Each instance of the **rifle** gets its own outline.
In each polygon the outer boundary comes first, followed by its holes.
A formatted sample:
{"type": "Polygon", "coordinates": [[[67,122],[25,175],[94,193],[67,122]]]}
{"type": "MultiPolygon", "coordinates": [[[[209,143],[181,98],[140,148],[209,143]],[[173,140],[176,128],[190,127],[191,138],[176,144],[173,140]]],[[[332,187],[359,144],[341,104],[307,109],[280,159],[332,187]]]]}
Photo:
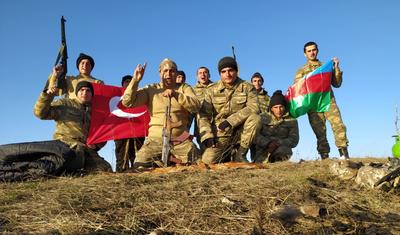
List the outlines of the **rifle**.
{"type": "Polygon", "coordinates": [[[166,105],[165,119],[162,132],[162,159],[161,159],[164,165],[164,167],[167,167],[171,158],[170,154],[171,148],[171,132],[172,128],[178,127],[182,125],[181,121],[176,122],[172,122],[171,119],[171,97],[169,97],[167,107],[166,105]]]}
{"type": "Polygon", "coordinates": [[[381,179],[374,184],[374,187],[376,187],[382,183],[386,181],[388,182],[400,176],[400,166],[398,167],[394,170],[389,173],[381,178],[381,179]]]}
{"type": "Polygon", "coordinates": [[[234,49],[234,46],[232,46],[232,52],[234,60],[236,61],[236,57],[234,49]]]}
{"type": "Polygon", "coordinates": [[[59,63],[63,68],[63,72],[58,75],[55,80],[56,81],[50,81],[49,87],[56,86],[54,87],[60,88],[64,87],[63,85],[65,79],[64,79],[67,73],[68,68],[67,67],[67,62],[68,56],[66,40],[65,31],[65,23],[66,21],[62,15],[61,22],[61,45],[57,56],[56,61],[54,66],[57,66],[59,63]]]}

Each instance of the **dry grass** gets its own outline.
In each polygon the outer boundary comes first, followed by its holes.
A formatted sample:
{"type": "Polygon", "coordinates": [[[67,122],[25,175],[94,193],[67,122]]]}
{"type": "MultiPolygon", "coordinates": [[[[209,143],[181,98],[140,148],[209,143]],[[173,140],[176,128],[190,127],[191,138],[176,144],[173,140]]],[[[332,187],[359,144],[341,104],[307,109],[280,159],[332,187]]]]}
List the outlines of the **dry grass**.
{"type": "MultiPolygon", "coordinates": [[[[265,169],[237,169],[189,171],[161,174],[132,174],[105,174],[91,175],[79,178],[68,177],[30,182],[0,184],[0,233],[75,234],[145,234],[157,230],[162,234],[400,234],[400,195],[396,193],[387,193],[377,190],[361,188],[352,181],[344,181],[332,175],[328,169],[331,160],[306,162],[301,164],[287,162],[268,165],[265,169]],[[299,208],[305,205],[316,205],[320,208],[318,216],[308,216],[300,213],[299,208]]],[[[378,159],[357,159],[364,161],[383,161],[378,159]]]]}

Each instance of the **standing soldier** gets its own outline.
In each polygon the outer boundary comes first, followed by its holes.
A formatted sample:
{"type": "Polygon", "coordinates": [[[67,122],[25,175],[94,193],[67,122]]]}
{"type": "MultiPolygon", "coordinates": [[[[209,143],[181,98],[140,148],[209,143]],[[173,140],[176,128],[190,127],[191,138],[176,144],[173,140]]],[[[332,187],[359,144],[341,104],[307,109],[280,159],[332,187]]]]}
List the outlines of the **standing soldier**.
{"type": "Polygon", "coordinates": [[[253,74],[251,78],[251,82],[255,88],[256,89],[258,106],[259,109],[259,113],[266,113],[269,105],[270,100],[270,96],[269,96],[267,91],[262,87],[264,83],[264,80],[262,76],[259,72],[257,72],[253,74]]]}
{"type": "Polygon", "coordinates": [[[292,154],[292,148],[297,146],[299,139],[299,133],[297,120],[291,117],[286,110],[287,103],[281,91],[277,89],[271,98],[270,103],[268,108],[268,112],[261,114],[262,120],[262,126],[259,135],[257,135],[255,143],[256,147],[255,162],[270,162],[270,163],[289,160],[292,154]]]}
{"type": "Polygon", "coordinates": [[[171,130],[171,141],[173,145],[171,152],[180,163],[188,163],[194,152],[195,147],[190,138],[188,123],[190,119],[190,113],[197,113],[200,108],[200,103],[191,87],[185,83],[180,84],[176,84],[177,66],[173,60],[165,59],[159,64],[160,83],[148,85],[141,89],[137,89],[145,71],[145,66],[138,65],[135,70],[134,75],[123,95],[122,103],[127,107],[134,107],[143,105],[147,105],[150,114],[149,133],[142,147],[137,154],[134,165],[136,167],[150,167],[154,166],[161,160],[162,148],[162,133],[164,122],[166,115],[165,109],[170,101],[171,106],[170,118],[171,122],[180,122],[181,125],[171,130]]]}
{"type": "MultiPolygon", "coordinates": [[[[61,90],[61,94],[66,94],[66,97],[71,98],[76,98],[75,91],[76,85],[81,81],[86,81],[94,83],[98,83],[103,84],[104,82],[95,78],[90,75],[95,65],[94,59],[90,56],[81,52],[76,61],[76,66],[80,74],[76,76],[66,76],[62,83],[61,87],[57,87],[61,90]]],[[[49,84],[55,84],[56,77],[55,77],[53,72],[49,77],[49,84]]],[[[57,66],[55,70],[59,71],[61,70],[61,66],[57,66]]],[[[54,85],[49,85],[50,88],[54,85]]]]}
{"type": "Polygon", "coordinates": [[[218,64],[218,69],[221,79],[216,83],[207,89],[204,101],[200,111],[200,131],[201,141],[206,147],[201,160],[206,164],[223,162],[230,159],[232,152],[236,152],[233,158],[234,161],[243,162],[247,162],[246,155],[249,148],[255,138],[257,133],[260,128],[260,118],[258,114],[257,99],[254,87],[250,83],[246,82],[238,77],[238,66],[235,59],[231,57],[223,57],[218,64]]]}
{"type": "MultiPolygon", "coordinates": [[[[113,141],[115,142],[116,168],[116,172],[122,172],[128,169],[133,166],[136,153],[141,147],[142,146],[144,141],[144,137],[138,137],[136,138],[129,138],[117,140],[113,141]]],[[[131,75],[127,75],[122,78],[121,84],[123,88],[127,88],[127,87],[130,82],[132,78],[132,76],[131,75]]]]}
{"type": "MultiPolygon", "coordinates": [[[[309,122],[317,138],[317,149],[322,159],[329,158],[330,147],[326,135],[326,119],[330,122],[335,139],[335,143],[339,151],[340,159],[349,159],[348,148],[348,140],[346,134],[346,128],[342,120],[341,114],[334,97],[333,90],[331,93],[331,101],[329,110],[325,112],[308,112],[309,122]]],[[[317,44],[314,42],[309,42],[304,45],[304,54],[308,62],[296,72],[294,83],[301,79],[305,75],[324,64],[317,59],[318,52],[319,52],[317,44]]],[[[341,86],[342,80],[342,72],[339,67],[339,59],[335,57],[333,58],[334,64],[334,70],[331,82],[332,86],[338,88],[341,86]]]]}
{"type": "MultiPolygon", "coordinates": [[[[210,79],[210,73],[208,68],[203,66],[197,69],[197,83],[193,88],[197,97],[202,105],[203,101],[204,101],[206,88],[212,85],[213,83],[210,79]]],[[[205,149],[205,146],[201,143],[199,129],[199,114],[196,114],[195,121],[194,134],[199,145],[200,149],[200,153],[203,153],[205,149]]]]}

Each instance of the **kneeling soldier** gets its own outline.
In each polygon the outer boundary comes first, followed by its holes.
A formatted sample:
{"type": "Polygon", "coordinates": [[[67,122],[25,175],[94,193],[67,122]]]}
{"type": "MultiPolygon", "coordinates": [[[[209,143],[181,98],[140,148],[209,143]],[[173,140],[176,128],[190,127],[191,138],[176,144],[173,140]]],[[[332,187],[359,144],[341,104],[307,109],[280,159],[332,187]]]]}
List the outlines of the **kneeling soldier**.
{"type": "Polygon", "coordinates": [[[274,92],[273,96],[271,98],[267,113],[262,114],[262,125],[261,130],[256,139],[256,152],[254,161],[258,163],[263,162],[271,162],[284,161],[290,159],[292,152],[292,148],[297,146],[299,139],[299,133],[297,120],[291,117],[286,110],[287,103],[284,96],[282,95],[282,91],[279,90],[274,92]]]}

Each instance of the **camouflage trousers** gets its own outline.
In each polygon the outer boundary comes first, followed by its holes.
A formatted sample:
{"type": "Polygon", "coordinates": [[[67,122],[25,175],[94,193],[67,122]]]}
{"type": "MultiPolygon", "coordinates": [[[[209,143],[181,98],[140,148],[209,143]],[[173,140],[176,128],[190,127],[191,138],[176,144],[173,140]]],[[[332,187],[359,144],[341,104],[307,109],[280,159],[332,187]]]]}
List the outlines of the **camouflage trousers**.
{"type": "Polygon", "coordinates": [[[121,172],[132,167],[135,159],[136,153],[141,147],[143,144],[145,137],[140,137],[142,138],[132,138],[117,140],[113,141],[115,142],[116,168],[116,172],[121,172]]]}
{"type": "Polygon", "coordinates": [[[277,148],[276,150],[271,153],[268,153],[266,148],[261,147],[256,145],[255,147],[254,162],[257,163],[271,163],[281,161],[285,161],[289,160],[292,155],[292,150],[290,147],[282,145],[277,148]]]}
{"type": "MultiPolygon", "coordinates": [[[[142,147],[137,153],[137,155],[135,159],[135,163],[154,163],[157,161],[161,161],[162,149],[162,139],[156,139],[147,137],[142,147]]],[[[193,162],[196,157],[196,148],[191,140],[188,139],[177,145],[173,145],[171,149],[171,154],[184,163],[193,162]]]]}
{"type": "Polygon", "coordinates": [[[216,138],[216,147],[206,148],[202,156],[202,162],[208,164],[215,163],[219,163],[227,161],[230,161],[230,159],[226,159],[230,154],[231,150],[240,146],[247,149],[251,146],[254,141],[256,136],[261,128],[261,117],[257,114],[251,114],[242,125],[233,129],[231,136],[225,136],[216,138]]]}
{"type": "Polygon", "coordinates": [[[330,149],[326,134],[326,120],[329,120],[334,135],[336,147],[339,148],[348,147],[348,141],[346,133],[346,128],[344,124],[341,116],[340,111],[337,105],[334,97],[332,96],[329,110],[326,112],[309,112],[308,115],[310,124],[316,136],[317,140],[317,149],[319,153],[329,153],[330,149]]]}

